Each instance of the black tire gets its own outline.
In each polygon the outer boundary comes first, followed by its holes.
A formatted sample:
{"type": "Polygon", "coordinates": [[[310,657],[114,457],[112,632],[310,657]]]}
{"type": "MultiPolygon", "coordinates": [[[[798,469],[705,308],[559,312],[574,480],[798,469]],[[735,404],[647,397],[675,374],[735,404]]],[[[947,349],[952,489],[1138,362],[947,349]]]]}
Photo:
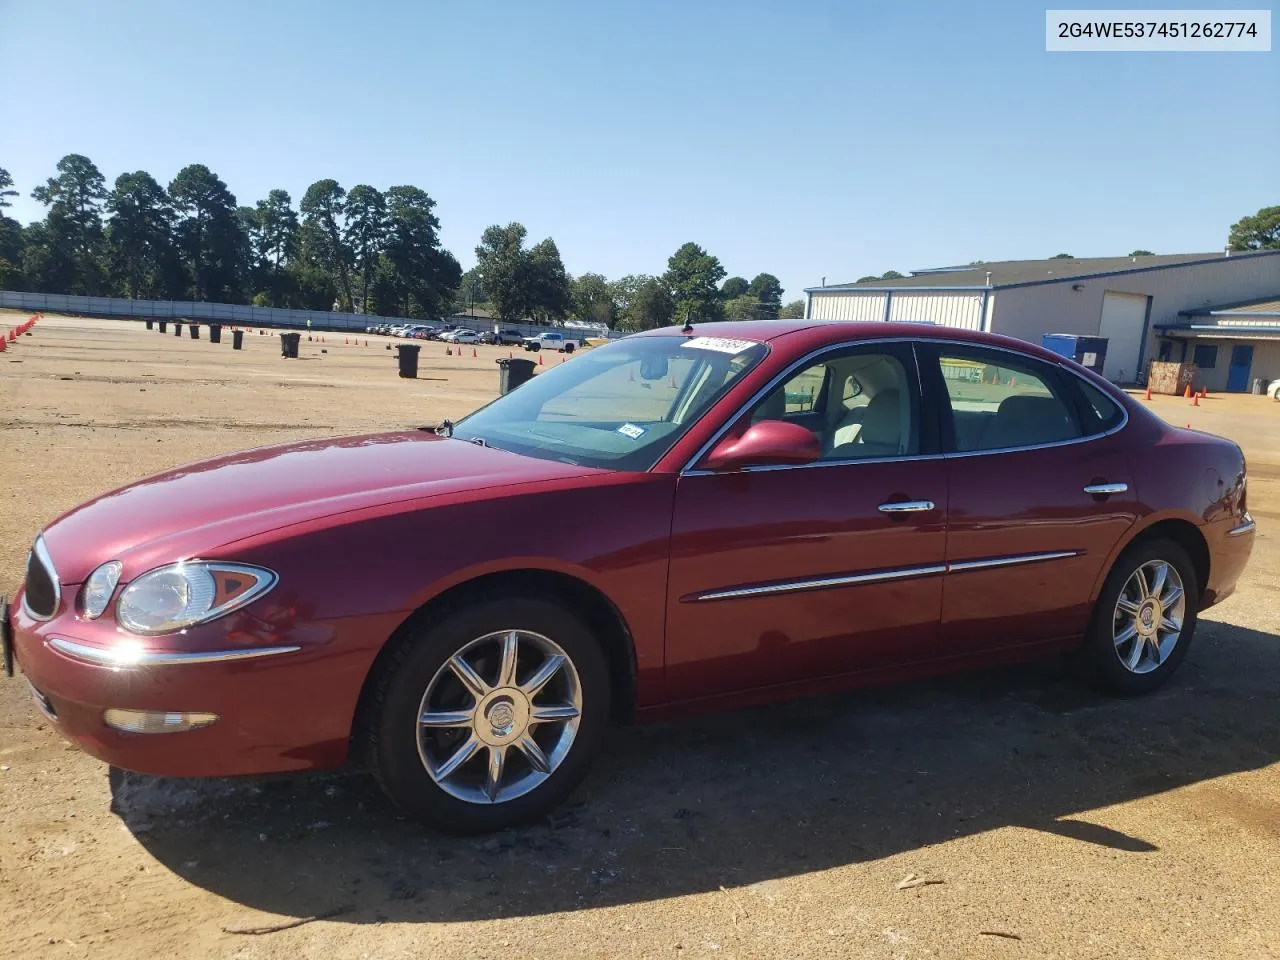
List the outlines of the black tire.
{"type": "Polygon", "coordinates": [[[577,617],[558,604],[531,597],[513,596],[463,607],[440,620],[404,637],[381,667],[371,692],[366,727],[367,753],[372,771],[385,793],[404,814],[445,832],[467,834],[502,830],[545,815],[567,797],[586,774],[609,722],[611,693],[608,667],[603,651],[586,626],[577,617]],[[418,752],[418,713],[428,684],[449,658],[472,640],[495,632],[519,629],[533,632],[553,640],[565,653],[577,671],[583,704],[577,733],[566,755],[546,780],[525,794],[501,803],[475,803],[450,795],[431,778],[418,752]]]}
{"type": "Polygon", "coordinates": [[[1123,696],[1135,696],[1152,692],[1168,681],[1185,657],[1194,637],[1201,588],[1194,566],[1186,552],[1177,542],[1165,539],[1153,539],[1138,542],[1126,550],[1116,562],[1101,590],[1085,641],[1079,652],[1078,661],[1089,681],[1106,692],[1123,696]],[[1135,673],[1125,666],[1117,649],[1114,637],[1116,606],[1122,590],[1138,568],[1153,561],[1164,561],[1175,569],[1182,583],[1185,599],[1182,627],[1175,646],[1159,665],[1147,673],[1135,673]]]}

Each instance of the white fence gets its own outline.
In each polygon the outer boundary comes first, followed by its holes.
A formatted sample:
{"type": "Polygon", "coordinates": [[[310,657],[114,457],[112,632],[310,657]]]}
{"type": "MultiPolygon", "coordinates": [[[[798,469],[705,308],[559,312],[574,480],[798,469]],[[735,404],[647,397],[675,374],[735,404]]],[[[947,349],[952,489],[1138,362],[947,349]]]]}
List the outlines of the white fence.
{"type": "MultiPolygon", "coordinates": [[[[277,308],[195,301],[163,301],[34,293],[0,290],[0,307],[28,311],[111,317],[178,319],[246,325],[343,331],[360,330],[375,324],[416,322],[410,318],[388,317],[350,313],[277,308]]],[[[449,322],[481,331],[492,331],[497,320],[456,315],[448,318],[449,322]]],[[[611,336],[606,329],[574,325],[571,329],[580,336],[611,336]]],[[[545,329],[529,324],[503,324],[504,329],[518,329],[526,335],[545,329]]]]}

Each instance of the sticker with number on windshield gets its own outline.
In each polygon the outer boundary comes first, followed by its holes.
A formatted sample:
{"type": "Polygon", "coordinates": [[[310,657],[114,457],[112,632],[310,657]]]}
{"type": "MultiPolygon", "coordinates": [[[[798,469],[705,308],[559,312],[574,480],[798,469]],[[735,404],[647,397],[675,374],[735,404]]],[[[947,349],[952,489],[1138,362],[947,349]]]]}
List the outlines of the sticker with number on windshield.
{"type": "Polygon", "coordinates": [[[738,354],[756,345],[754,341],[726,338],[698,336],[686,341],[681,346],[685,348],[703,349],[732,354],[738,354]]]}
{"type": "Polygon", "coordinates": [[[624,423],[616,429],[616,432],[633,440],[635,440],[642,436],[646,432],[645,428],[639,426],[631,423],[624,423]]]}

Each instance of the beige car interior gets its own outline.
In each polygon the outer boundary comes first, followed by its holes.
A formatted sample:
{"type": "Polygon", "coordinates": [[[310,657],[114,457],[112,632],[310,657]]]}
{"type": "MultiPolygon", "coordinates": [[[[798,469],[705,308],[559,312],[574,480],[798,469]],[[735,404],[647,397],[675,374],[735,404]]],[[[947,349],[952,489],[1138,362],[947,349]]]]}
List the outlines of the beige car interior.
{"type": "Polygon", "coordinates": [[[852,459],[900,456],[912,452],[915,440],[912,429],[910,393],[904,369],[896,357],[880,354],[860,354],[853,356],[833,359],[806,370],[770,393],[752,413],[752,422],[768,419],[796,419],[798,415],[814,432],[822,445],[823,459],[852,459]],[[788,405],[788,396],[803,396],[809,388],[821,391],[812,394],[812,402],[802,406],[788,405]]]}

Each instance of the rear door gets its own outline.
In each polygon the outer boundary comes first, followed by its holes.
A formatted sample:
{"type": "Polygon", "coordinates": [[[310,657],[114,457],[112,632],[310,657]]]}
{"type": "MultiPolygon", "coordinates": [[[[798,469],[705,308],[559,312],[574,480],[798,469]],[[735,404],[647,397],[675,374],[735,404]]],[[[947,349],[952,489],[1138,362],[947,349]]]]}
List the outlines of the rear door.
{"type": "Polygon", "coordinates": [[[926,376],[939,399],[950,499],[941,638],[945,653],[963,655],[1082,635],[1091,613],[1091,592],[1109,553],[1136,519],[1132,476],[1119,427],[1124,419],[1123,409],[1095,387],[1066,369],[1017,352],[938,342],[927,347],[926,376]]]}

